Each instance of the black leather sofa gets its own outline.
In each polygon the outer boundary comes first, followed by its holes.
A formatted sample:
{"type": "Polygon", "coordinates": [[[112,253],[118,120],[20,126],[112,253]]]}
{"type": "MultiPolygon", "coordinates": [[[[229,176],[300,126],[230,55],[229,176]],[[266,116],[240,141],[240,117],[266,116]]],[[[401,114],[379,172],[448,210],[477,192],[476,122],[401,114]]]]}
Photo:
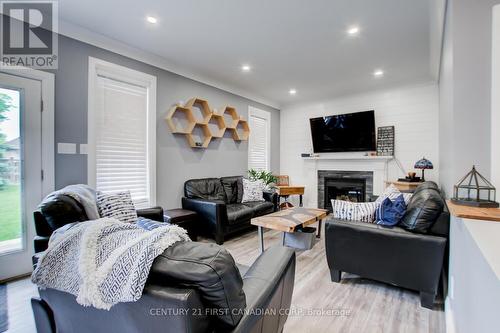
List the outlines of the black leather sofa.
{"type": "MultiPolygon", "coordinates": [[[[31,303],[38,333],[73,332],[239,332],[281,332],[287,318],[287,311],[290,307],[295,275],[295,254],[293,250],[279,246],[270,248],[258,257],[251,267],[242,269],[238,267],[229,253],[224,248],[212,243],[183,242],[174,244],[157,257],[152,265],[142,297],[136,302],[120,303],[114,306],[108,311],[79,305],[73,295],[49,288],[39,290],[40,297],[32,298],[31,303]]],[[[47,198],[35,213],[36,229],[39,234],[35,240],[37,251],[45,251],[50,230],[74,222],[85,221],[85,213],[80,205],[72,198],[64,195],[56,195],[47,198]]],[[[159,220],[163,219],[162,209],[158,207],[153,209],[138,211],[143,216],[159,220]]],[[[36,265],[41,252],[33,256],[34,265],[36,265]]]]}
{"type": "Polygon", "coordinates": [[[265,201],[257,202],[250,202],[242,203],[243,189],[242,180],[243,176],[232,176],[232,177],[193,179],[186,181],[184,185],[184,196],[182,199],[182,208],[197,212],[199,216],[200,227],[200,232],[214,238],[217,244],[222,245],[226,236],[248,229],[252,227],[250,223],[251,218],[268,214],[277,210],[278,204],[278,197],[276,193],[263,192],[265,201]]]}
{"type": "Polygon", "coordinates": [[[371,279],[418,291],[420,293],[421,305],[427,308],[433,308],[438,289],[441,274],[445,271],[449,229],[449,214],[444,201],[437,185],[432,182],[426,182],[417,188],[408,205],[408,209],[402,221],[406,222],[405,227],[397,226],[389,228],[370,223],[332,219],[326,221],[325,227],[326,231],[325,242],[327,259],[332,281],[341,282],[341,272],[347,272],[371,279]]]}

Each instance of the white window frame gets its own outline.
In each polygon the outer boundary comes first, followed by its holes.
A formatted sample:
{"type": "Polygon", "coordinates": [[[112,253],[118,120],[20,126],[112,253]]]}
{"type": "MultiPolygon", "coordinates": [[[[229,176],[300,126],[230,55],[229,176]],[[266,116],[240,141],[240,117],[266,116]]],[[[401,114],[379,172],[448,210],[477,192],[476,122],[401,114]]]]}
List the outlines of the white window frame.
{"type": "Polygon", "coordinates": [[[95,94],[98,77],[102,76],[124,82],[136,85],[141,86],[147,89],[147,145],[148,149],[147,153],[148,159],[148,189],[150,205],[156,205],[156,108],[157,86],[157,78],[151,75],[93,57],[89,57],[88,76],[88,154],[87,158],[88,174],[88,185],[92,187],[96,187],[96,143],[95,139],[96,123],[96,98],[95,94]]]}
{"type": "MultiPolygon", "coordinates": [[[[251,117],[255,117],[265,119],[267,122],[266,135],[267,133],[267,145],[268,149],[267,154],[267,160],[266,171],[271,171],[271,114],[269,111],[265,111],[254,107],[249,105],[248,112],[248,118],[250,126],[250,132],[252,131],[251,120],[250,122],[251,117]]],[[[249,136],[248,151],[248,161],[250,160],[251,148],[250,150],[251,140],[249,136]]]]}

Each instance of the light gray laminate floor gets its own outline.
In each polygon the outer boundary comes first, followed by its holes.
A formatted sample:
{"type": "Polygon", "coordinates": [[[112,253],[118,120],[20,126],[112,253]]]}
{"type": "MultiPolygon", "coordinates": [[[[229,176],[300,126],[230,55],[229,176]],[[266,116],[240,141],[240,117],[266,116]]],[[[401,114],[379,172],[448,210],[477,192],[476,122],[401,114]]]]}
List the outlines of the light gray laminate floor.
{"type": "MultiPolygon", "coordinates": [[[[343,273],[341,283],[335,283],[331,282],[325,255],[324,236],[322,231],[322,238],[315,245],[312,250],[297,252],[297,261],[295,283],[292,301],[292,308],[296,310],[296,315],[292,315],[288,318],[284,331],[288,333],[311,332],[317,333],[324,332],[358,333],[385,332],[403,333],[428,332],[436,333],[445,332],[444,312],[441,305],[434,310],[421,308],[418,293],[389,285],[366,279],[350,274],[343,273]]],[[[224,244],[239,263],[249,265],[259,256],[259,245],[256,231],[231,240],[224,244]]],[[[265,233],[265,247],[281,243],[281,234],[274,231],[269,231],[265,233]]]]}
{"type": "MultiPolygon", "coordinates": [[[[295,282],[292,303],[292,312],[283,331],[288,333],[321,332],[350,332],[354,333],[389,332],[429,332],[436,333],[445,332],[444,313],[441,306],[434,311],[420,307],[418,293],[391,286],[344,273],[341,283],[331,283],[325,256],[323,237],[310,251],[297,252],[297,262],[295,282]]],[[[38,294],[35,288],[28,278],[8,283],[9,332],[35,332],[35,328],[29,300],[32,296],[38,294]]],[[[250,266],[259,254],[257,230],[230,240],[223,244],[239,263],[250,266]]],[[[265,233],[265,245],[281,244],[281,236],[279,232],[269,231],[265,233]]]]}

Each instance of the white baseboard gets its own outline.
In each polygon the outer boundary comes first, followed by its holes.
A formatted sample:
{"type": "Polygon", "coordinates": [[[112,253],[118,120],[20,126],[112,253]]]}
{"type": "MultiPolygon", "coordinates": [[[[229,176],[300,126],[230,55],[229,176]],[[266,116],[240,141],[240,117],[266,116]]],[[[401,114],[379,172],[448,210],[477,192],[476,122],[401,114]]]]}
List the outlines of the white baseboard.
{"type": "Polygon", "coordinates": [[[455,326],[455,324],[453,312],[450,304],[450,300],[449,296],[447,297],[446,297],[444,306],[445,314],[446,333],[457,333],[455,326]]]}

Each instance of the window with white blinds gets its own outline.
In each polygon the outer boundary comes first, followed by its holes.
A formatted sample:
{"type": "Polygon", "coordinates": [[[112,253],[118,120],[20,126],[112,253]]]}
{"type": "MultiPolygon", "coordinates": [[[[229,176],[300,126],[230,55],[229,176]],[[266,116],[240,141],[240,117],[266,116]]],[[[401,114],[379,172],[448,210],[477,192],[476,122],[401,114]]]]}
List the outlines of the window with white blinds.
{"type": "Polygon", "coordinates": [[[271,141],[270,136],[270,122],[271,120],[269,112],[250,107],[249,110],[249,124],[250,130],[248,154],[248,168],[250,169],[270,171],[270,145],[271,141]]]}
{"type": "Polygon", "coordinates": [[[94,82],[94,108],[92,116],[93,129],[88,133],[93,135],[91,148],[89,143],[89,152],[92,156],[94,185],[97,190],[105,192],[115,192],[129,190],[136,207],[141,208],[155,204],[154,183],[154,152],[156,148],[152,134],[156,125],[154,121],[155,117],[151,117],[150,100],[151,96],[150,91],[151,87],[135,80],[128,80],[127,76],[120,78],[116,73],[111,77],[97,70],[95,74],[94,82]]]}

